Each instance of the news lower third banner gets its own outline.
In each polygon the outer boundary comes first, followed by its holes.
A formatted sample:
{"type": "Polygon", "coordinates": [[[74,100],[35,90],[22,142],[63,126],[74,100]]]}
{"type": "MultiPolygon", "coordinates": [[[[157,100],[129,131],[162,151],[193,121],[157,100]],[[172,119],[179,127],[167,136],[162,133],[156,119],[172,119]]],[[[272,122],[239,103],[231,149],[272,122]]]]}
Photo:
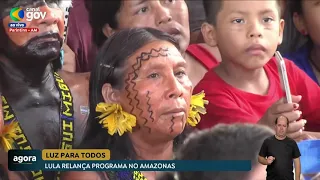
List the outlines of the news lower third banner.
{"type": "Polygon", "coordinates": [[[57,150],[48,149],[46,150],[10,150],[8,154],[8,166],[10,171],[37,171],[41,170],[46,171],[134,171],[132,170],[139,171],[251,171],[251,160],[223,160],[211,161],[207,160],[203,161],[191,160],[122,160],[120,161],[110,160],[110,151],[105,149],[97,149],[57,150]]]}

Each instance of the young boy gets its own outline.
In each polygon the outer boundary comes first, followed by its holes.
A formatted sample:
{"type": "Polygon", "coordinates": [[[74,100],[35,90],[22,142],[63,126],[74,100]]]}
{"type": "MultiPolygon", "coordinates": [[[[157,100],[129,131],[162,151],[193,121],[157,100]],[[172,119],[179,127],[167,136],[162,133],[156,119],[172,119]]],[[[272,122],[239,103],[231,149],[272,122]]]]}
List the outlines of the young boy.
{"type": "Polygon", "coordinates": [[[290,123],[288,130],[291,137],[297,140],[310,138],[310,136],[320,138],[319,134],[320,130],[320,88],[308,76],[290,61],[285,60],[286,66],[292,97],[293,103],[285,103],[284,96],[284,92],[281,87],[276,61],[273,56],[278,46],[282,41],[284,22],[280,17],[281,12],[279,5],[280,1],[273,0],[267,1],[205,1],[205,8],[211,8],[209,15],[207,13],[208,22],[202,26],[203,35],[210,39],[212,44],[216,43],[221,53],[222,61],[220,65],[207,73],[200,83],[195,87],[194,94],[204,90],[210,103],[207,107],[207,114],[203,117],[198,127],[201,129],[210,127],[220,123],[228,123],[245,122],[262,124],[272,127],[276,118],[281,115],[285,116],[289,119],[290,123]]]}

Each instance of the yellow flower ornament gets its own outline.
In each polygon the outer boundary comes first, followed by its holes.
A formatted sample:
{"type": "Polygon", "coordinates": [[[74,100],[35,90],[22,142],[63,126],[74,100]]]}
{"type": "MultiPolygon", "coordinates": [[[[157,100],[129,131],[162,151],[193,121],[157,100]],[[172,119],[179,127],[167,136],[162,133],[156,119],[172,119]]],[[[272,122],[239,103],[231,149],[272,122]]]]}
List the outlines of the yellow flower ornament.
{"type": "Polygon", "coordinates": [[[121,137],[126,131],[132,132],[132,127],[136,126],[136,117],[122,110],[122,108],[119,104],[115,104],[99,103],[96,108],[96,112],[100,112],[102,114],[101,115],[97,117],[100,119],[99,123],[103,125],[104,128],[108,129],[108,134],[113,135],[117,132],[121,137]]]}
{"type": "Polygon", "coordinates": [[[204,106],[205,104],[206,106],[209,102],[209,101],[204,99],[205,95],[205,94],[203,91],[199,93],[192,96],[191,99],[189,114],[188,116],[187,123],[192,126],[195,126],[200,122],[201,118],[199,114],[206,114],[206,110],[204,106]]]}
{"type": "Polygon", "coordinates": [[[13,143],[14,142],[13,139],[17,137],[17,133],[16,135],[17,130],[18,122],[14,121],[9,124],[4,126],[3,130],[0,134],[1,147],[7,152],[12,149],[14,148],[13,143]]]}

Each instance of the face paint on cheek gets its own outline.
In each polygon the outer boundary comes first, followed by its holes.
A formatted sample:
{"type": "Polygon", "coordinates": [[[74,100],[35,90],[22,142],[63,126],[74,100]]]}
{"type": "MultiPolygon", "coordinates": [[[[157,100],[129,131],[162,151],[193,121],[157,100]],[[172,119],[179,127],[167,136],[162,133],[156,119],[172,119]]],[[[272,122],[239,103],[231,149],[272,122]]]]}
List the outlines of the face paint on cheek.
{"type": "Polygon", "coordinates": [[[143,61],[147,61],[151,59],[152,58],[161,57],[159,56],[165,57],[169,54],[167,54],[168,48],[161,48],[157,49],[151,48],[152,49],[148,52],[143,52],[137,57],[135,62],[131,67],[132,70],[128,73],[127,77],[125,80],[125,85],[126,83],[125,89],[127,92],[127,97],[129,100],[129,105],[131,106],[131,110],[128,112],[132,113],[134,109],[133,101],[136,100],[138,104],[134,105],[137,106],[138,106],[139,102],[138,98],[137,100],[138,90],[136,89],[135,88],[137,84],[136,81],[138,78],[138,73],[141,68],[143,61]]]}
{"type": "Polygon", "coordinates": [[[132,114],[134,110],[133,99],[133,93],[131,93],[131,89],[133,89],[136,84],[137,83],[129,81],[133,78],[132,75],[134,73],[128,73],[128,75],[126,79],[125,80],[125,84],[126,84],[124,89],[125,89],[127,95],[126,96],[129,101],[128,106],[129,104],[130,108],[129,113],[132,114]]]}
{"type": "Polygon", "coordinates": [[[154,112],[153,111],[150,103],[151,97],[148,95],[150,95],[150,91],[147,91],[146,97],[147,99],[147,103],[148,109],[147,110],[150,116],[149,117],[152,121],[153,123],[155,120],[153,116],[154,112]]]}
{"type": "Polygon", "coordinates": [[[139,57],[136,58],[137,61],[136,62],[132,67],[133,69],[134,79],[132,80],[136,80],[138,77],[138,73],[141,68],[143,61],[147,61],[151,59],[151,58],[166,57],[168,56],[168,48],[163,48],[155,49],[153,48],[149,51],[151,52],[142,52],[139,57]]]}
{"type": "Polygon", "coordinates": [[[142,128],[148,129],[147,130],[150,135],[151,133],[151,128],[150,127],[146,125],[148,121],[146,118],[142,118],[144,119],[144,123],[142,124],[142,128]]]}
{"type": "MultiPolygon", "coordinates": [[[[170,120],[171,124],[171,126],[169,128],[170,133],[173,133],[174,131],[174,127],[176,123],[175,124],[175,119],[180,117],[176,117],[172,116],[170,120]]],[[[181,122],[181,129],[184,129],[185,125],[185,120],[184,122],[185,116],[181,116],[180,120],[181,122]]]]}
{"type": "Polygon", "coordinates": [[[175,118],[176,117],[172,116],[170,122],[171,120],[171,126],[169,127],[170,131],[170,133],[173,133],[174,129],[173,128],[175,124],[174,120],[175,118]]]}
{"type": "Polygon", "coordinates": [[[152,124],[155,120],[153,116],[154,112],[153,113],[152,107],[150,103],[151,97],[148,95],[150,95],[150,91],[147,91],[146,96],[147,101],[146,102],[147,108],[147,112],[149,115],[149,117],[143,117],[144,111],[139,107],[138,106],[140,103],[140,101],[138,101],[136,108],[140,110],[139,118],[143,119],[144,121],[142,125],[142,128],[146,128],[147,129],[149,134],[151,133],[152,129],[147,125],[150,120],[151,120],[152,124]]]}
{"type": "MultiPolygon", "coordinates": [[[[127,101],[125,104],[127,110],[132,114],[136,115],[137,119],[140,125],[140,128],[147,129],[150,134],[153,128],[158,128],[153,125],[157,123],[156,115],[158,119],[157,115],[154,110],[158,108],[154,106],[150,103],[156,100],[152,100],[152,96],[151,94],[155,93],[149,90],[145,90],[144,86],[138,82],[140,81],[139,77],[139,73],[142,67],[145,68],[149,66],[143,66],[144,62],[145,62],[153,58],[168,57],[169,53],[169,48],[165,47],[160,47],[158,48],[152,48],[148,51],[141,52],[139,56],[132,60],[133,62],[127,75],[125,79],[125,85],[124,89],[126,93],[126,97],[127,101]],[[144,90],[145,94],[141,92],[144,90]]],[[[155,86],[153,89],[160,90],[157,86],[159,86],[155,83],[150,86],[150,83],[148,86],[152,88],[151,86],[155,86]]],[[[173,129],[176,122],[172,121],[173,125],[172,127],[173,129]]],[[[167,121],[163,121],[167,126],[167,121]]],[[[162,93],[156,93],[161,95],[162,93]]]]}
{"type": "MultiPolygon", "coordinates": [[[[126,85],[125,87],[126,95],[126,101],[125,103],[127,108],[125,109],[131,109],[127,112],[129,112],[137,117],[137,124],[135,130],[147,129],[147,133],[151,133],[151,128],[147,125],[148,121],[148,118],[142,116],[144,113],[143,109],[140,108],[140,106],[142,106],[138,96],[139,95],[139,91],[135,89],[136,84],[137,85],[135,81],[129,79],[132,79],[132,73],[131,75],[129,74],[125,81],[126,85]],[[142,121],[144,122],[139,122],[142,121]],[[128,102],[129,100],[129,104],[128,102]]],[[[150,110],[149,115],[150,113],[150,118],[153,113],[153,111],[152,113],[150,102],[150,97],[148,97],[148,92],[146,96],[147,100],[148,112],[150,110]]]]}

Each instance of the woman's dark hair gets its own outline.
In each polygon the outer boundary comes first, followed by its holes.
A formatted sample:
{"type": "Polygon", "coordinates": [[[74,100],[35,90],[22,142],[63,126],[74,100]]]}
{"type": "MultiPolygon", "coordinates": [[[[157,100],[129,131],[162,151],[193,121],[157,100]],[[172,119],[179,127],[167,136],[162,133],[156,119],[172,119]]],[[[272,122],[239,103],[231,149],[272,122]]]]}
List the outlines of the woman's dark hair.
{"type": "Polygon", "coordinates": [[[289,1],[289,7],[292,15],[294,12],[295,12],[301,15],[303,13],[302,4],[302,0],[296,0],[292,1],[289,1]]]}
{"type": "Polygon", "coordinates": [[[94,0],[89,2],[92,4],[87,4],[86,6],[89,12],[89,20],[92,27],[93,39],[93,40],[99,48],[107,38],[104,34],[102,30],[105,25],[109,24],[110,27],[114,29],[118,27],[117,16],[122,4],[122,0],[94,0]]]}
{"type": "MultiPolygon", "coordinates": [[[[124,79],[124,74],[123,67],[129,57],[142,47],[152,42],[159,40],[170,42],[180,50],[178,43],[169,35],[156,29],[148,28],[132,28],[130,29],[122,30],[110,37],[103,45],[100,49],[97,55],[95,65],[91,74],[89,91],[90,113],[83,142],[82,143],[81,148],[107,148],[111,150],[111,159],[118,159],[135,158],[134,150],[130,141],[126,133],[121,136],[117,135],[110,136],[102,126],[97,118],[100,114],[95,110],[97,104],[104,101],[102,94],[102,87],[105,83],[109,83],[114,89],[120,89],[123,87],[124,79]]],[[[184,137],[184,133],[175,138],[175,145],[179,145],[184,137]]]]}
{"type": "Polygon", "coordinates": [[[304,37],[296,28],[293,22],[293,17],[294,13],[299,13],[297,14],[302,15],[304,14],[303,10],[302,5],[303,0],[291,0],[293,1],[288,1],[287,7],[288,5],[289,9],[287,12],[288,13],[287,15],[285,28],[289,30],[286,32],[290,35],[287,35],[289,41],[290,38],[290,44],[288,47],[288,51],[295,51],[302,46],[307,45],[308,49],[312,50],[311,49],[313,45],[313,43],[310,37],[308,36],[304,37]]]}

